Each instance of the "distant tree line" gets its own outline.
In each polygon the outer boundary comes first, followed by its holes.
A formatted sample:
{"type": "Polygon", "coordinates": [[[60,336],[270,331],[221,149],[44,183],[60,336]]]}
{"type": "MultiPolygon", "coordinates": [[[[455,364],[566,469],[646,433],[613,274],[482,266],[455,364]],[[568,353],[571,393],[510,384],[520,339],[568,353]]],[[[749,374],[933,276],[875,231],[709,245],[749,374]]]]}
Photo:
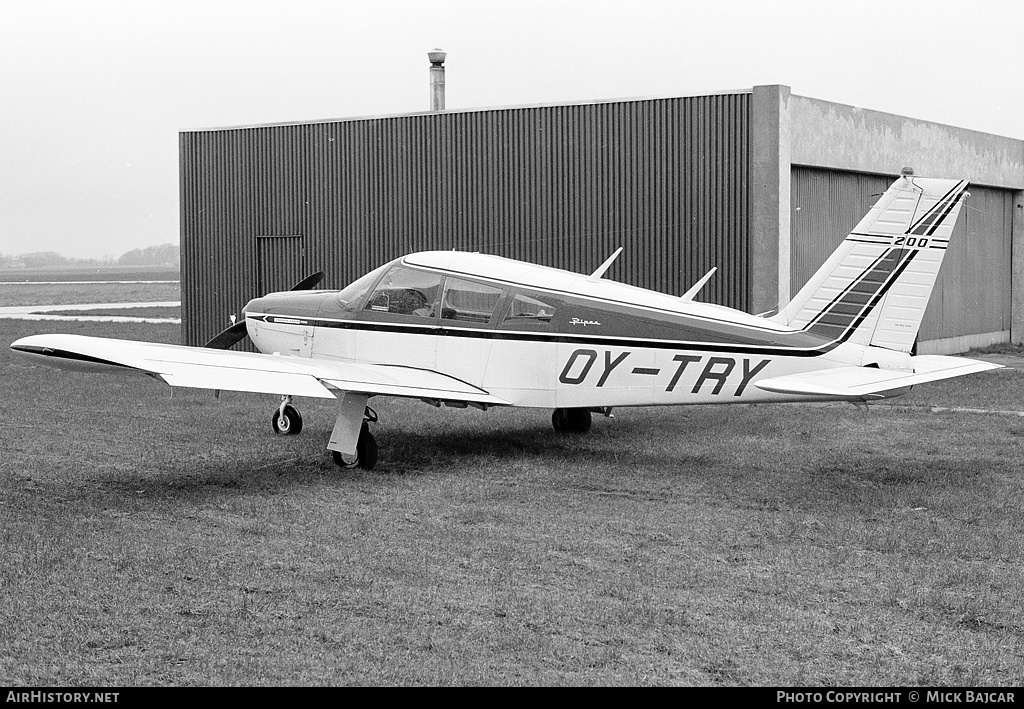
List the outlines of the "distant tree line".
{"type": "Polygon", "coordinates": [[[175,244],[163,244],[129,251],[119,257],[116,261],[117,265],[122,266],[178,266],[180,258],[179,246],[175,244]]]}
{"type": "Polygon", "coordinates": [[[178,267],[180,260],[179,246],[175,244],[163,244],[129,251],[117,258],[88,259],[67,257],[52,251],[13,255],[0,254],[0,269],[43,268],[77,268],[122,266],[127,267],[178,267]]]}

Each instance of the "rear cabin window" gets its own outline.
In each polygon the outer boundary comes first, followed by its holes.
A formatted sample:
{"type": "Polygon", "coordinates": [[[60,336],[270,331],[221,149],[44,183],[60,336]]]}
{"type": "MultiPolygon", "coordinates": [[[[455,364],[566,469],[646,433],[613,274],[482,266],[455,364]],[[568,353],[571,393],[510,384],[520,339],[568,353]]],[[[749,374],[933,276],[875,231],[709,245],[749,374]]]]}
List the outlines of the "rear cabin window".
{"type": "Polygon", "coordinates": [[[515,294],[511,300],[507,311],[502,321],[502,326],[511,326],[517,329],[527,329],[531,327],[549,326],[556,311],[554,300],[538,296],[522,294],[515,294]]]}
{"type": "Polygon", "coordinates": [[[488,324],[504,291],[498,288],[458,278],[449,278],[446,283],[444,293],[441,312],[442,320],[456,321],[469,323],[488,324]]]}
{"type": "Polygon", "coordinates": [[[401,265],[395,265],[381,280],[368,299],[364,310],[377,312],[430,318],[435,316],[443,276],[437,273],[411,268],[401,265]]]}

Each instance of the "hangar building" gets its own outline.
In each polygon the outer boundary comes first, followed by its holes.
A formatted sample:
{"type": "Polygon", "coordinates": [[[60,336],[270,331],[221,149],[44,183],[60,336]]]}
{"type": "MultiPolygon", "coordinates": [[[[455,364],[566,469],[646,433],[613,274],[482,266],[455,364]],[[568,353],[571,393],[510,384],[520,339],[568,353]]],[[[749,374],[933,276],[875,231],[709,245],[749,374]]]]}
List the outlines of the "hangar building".
{"type": "Polygon", "coordinates": [[[625,251],[605,277],[679,295],[715,265],[719,269],[699,298],[760,314],[785,304],[907,165],[920,175],[970,179],[973,184],[921,329],[919,353],[952,353],[995,342],[1024,339],[1024,141],[793,95],[787,86],[769,85],[710,95],[455,111],[188,131],[180,133],[180,205],[183,341],[198,346],[229,324],[227,319],[255,295],[286,289],[317,269],[328,272],[323,288],[339,288],[382,263],[412,251],[442,248],[479,251],[590,273],[620,245],[625,251]]]}

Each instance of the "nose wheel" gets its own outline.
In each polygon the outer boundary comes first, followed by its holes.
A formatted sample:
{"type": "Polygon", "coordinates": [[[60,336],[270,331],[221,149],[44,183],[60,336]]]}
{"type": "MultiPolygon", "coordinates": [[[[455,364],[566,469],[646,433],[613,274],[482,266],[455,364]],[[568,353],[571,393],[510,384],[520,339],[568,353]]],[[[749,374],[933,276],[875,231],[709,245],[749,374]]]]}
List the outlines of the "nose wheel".
{"type": "Polygon", "coordinates": [[[296,435],[300,433],[302,429],[302,418],[298,411],[291,404],[291,397],[282,397],[282,402],[280,406],[274,413],[272,417],[271,422],[274,432],[279,435],[296,435]]]}

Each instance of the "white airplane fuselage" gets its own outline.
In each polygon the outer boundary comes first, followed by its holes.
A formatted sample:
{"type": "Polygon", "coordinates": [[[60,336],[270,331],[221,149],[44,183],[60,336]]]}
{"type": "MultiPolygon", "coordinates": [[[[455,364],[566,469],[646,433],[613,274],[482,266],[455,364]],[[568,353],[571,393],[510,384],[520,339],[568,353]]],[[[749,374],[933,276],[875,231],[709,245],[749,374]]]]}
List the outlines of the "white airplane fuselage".
{"type": "Polygon", "coordinates": [[[343,302],[336,291],[272,294],[250,302],[245,311],[249,335],[261,352],[355,363],[380,363],[438,372],[477,387],[518,407],[581,408],[755,402],[808,401],[808,397],[766,392],[751,385],[757,380],[829,368],[874,363],[885,369],[905,367],[906,354],[842,342],[720,306],[687,301],[656,292],[492,256],[453,252],[426,252],[405,257],[375,271],[359,293],[343,302]],[[393,267],[413,272],[406,280],[431,285],[432,291],[386,282],[393,267]],[[417,290],[415,312],[402,312],[406,290],[417,290]],[[450,281],[462,287],[454,293],[450,281]]]}

